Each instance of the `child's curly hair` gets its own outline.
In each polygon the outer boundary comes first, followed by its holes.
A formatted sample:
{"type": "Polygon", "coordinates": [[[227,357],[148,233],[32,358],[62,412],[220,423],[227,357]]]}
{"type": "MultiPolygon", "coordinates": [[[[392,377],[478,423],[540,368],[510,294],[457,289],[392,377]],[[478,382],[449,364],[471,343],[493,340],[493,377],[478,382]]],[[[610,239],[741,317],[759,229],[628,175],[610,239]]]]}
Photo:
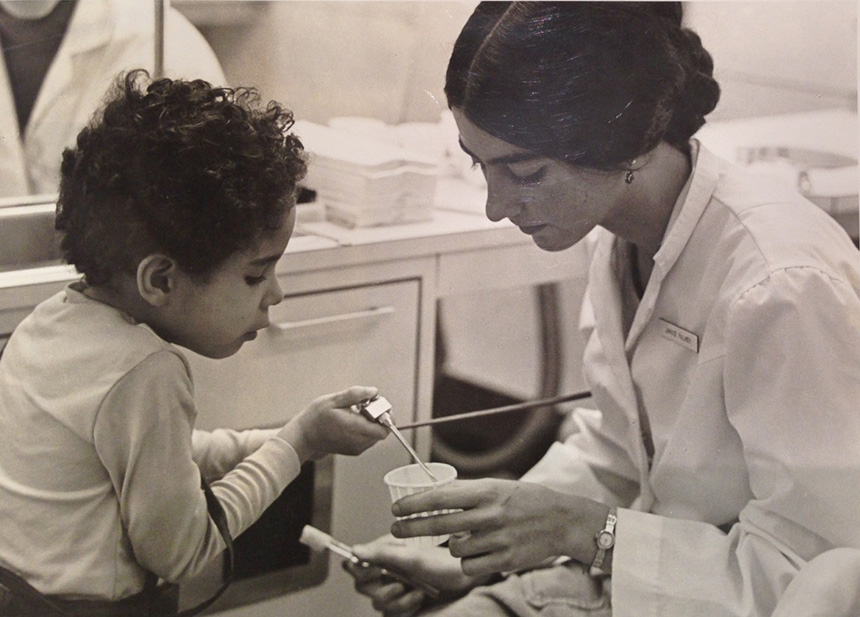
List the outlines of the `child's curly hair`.
{"type": "Polygon", "coordinates": [[[273,101],[262,108],[258,92],[252,88],[233,89],[214,87],[207,82],[163,79],[151,81],[146,71],[136,70],[120,76],[101,111],[77,137],[76,147],[64,150],[56,222],[57,229],[63,232],[62,247],[65,259],[82,273],[90,285],[105,284],[119,272],[134,273],[141,258],[158,251],[175,259],[182,270],[204,278],[237,251],[251,247],[266,230],[277,229],[295,202],[297,184],[307,172],[302,142],[289,132],[294,122],[292,113],[273,101]]]}

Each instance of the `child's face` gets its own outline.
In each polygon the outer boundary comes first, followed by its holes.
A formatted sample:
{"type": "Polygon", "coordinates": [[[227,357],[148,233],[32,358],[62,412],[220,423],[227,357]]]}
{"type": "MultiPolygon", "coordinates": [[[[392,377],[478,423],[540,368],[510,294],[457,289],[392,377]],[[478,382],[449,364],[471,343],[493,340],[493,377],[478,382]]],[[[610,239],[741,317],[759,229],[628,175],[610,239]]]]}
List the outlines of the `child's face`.
{"type": "Polygon", "coordinates": [[[283,294],[275,275],[275,265],[284,252],[295,223],[294,207],[278,229],[266,233],[257,245],[248,250],[236,253],[202,283],[183,273],[178,274],[175,294],[167,307],[159,333],[166,339],[209,358],[223,358],[235,354],[245,342],[256,339],[257,331],[269,326],[268,309],[283,300],[283,294]]]}

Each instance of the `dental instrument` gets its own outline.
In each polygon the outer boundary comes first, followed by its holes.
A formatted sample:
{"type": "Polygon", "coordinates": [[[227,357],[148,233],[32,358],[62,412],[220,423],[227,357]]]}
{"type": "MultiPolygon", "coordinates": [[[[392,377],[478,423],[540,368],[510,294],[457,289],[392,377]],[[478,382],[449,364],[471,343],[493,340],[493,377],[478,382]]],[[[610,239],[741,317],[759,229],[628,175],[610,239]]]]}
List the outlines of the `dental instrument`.
{"type": "Polygon", "coordinates": [[[463,420],[502,413],[531,410],[536,408],[589,398],[592,392],[584,391],[575,393],[493,408],[439,417],[424,421],[400,425],[399,430],[405,430],[463,420]]]}
{"type": "Polygon", "coordinates": [[[429,468],[420,458],[416,452],[395,425],[391,417],[390,413],[392,406],[388,400],[378,395],[357,405],[357,411],[370,420],[381,424],[389,429],[421,468],[434,482],[439,481],[429,468]]]}
{"type": "Polygon", "coordinates": [[[299,541],[313,550],[320,551],[328,550],[363,568],[374,567],[379,568],[381,575],[394,579],[404,584],[420,589],[429,596],[435,598],[440,595],[440,591],[431,585],[391,570],[377,566],[370,562],[358,558],[354,553],[352,548],[344,543],[336,540],[328,534],[310,525],[304,525],[299,541]]]}

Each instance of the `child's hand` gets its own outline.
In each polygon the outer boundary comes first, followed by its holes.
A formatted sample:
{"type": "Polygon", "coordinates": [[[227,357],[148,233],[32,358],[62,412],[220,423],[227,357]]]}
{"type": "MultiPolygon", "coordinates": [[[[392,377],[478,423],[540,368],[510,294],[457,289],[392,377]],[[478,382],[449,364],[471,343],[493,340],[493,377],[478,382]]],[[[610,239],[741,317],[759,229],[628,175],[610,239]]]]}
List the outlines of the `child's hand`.
{"type": "Polygon", "coordinates": [[[280,431],[279,436],[292,445],[302,461],[319,458],[329,453],[354,455],[359,454],[388,435],[388,430],[381,425],[366,419],[362,415],[351,410],[350,407],[378,394],[378,390],[373,387],[354,386],[346,390],[322,396],[313,401],[307,408],[294,418],[280,431]]]}

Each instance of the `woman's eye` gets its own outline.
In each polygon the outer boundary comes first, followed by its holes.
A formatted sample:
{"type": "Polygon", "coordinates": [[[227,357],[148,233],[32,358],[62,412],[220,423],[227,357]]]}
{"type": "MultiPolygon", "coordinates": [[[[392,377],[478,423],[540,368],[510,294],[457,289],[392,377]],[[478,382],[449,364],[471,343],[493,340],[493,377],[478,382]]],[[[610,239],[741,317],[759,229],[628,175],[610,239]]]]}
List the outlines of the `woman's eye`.
{"type": "Polygon", "coordinates": [[[245,276],[245,280],[248,285],[254,286],[258,285],[262,283],[266,280],[266,275],[260,275],[258,276],[245,276]]]}
{"type": "Polygon", "coordinates": [[[520,175],[511,171],[511,175],[515,178],[518,183],[522,185],[529,185],[538,184],[543,178],[545,174],[545,167],[542,167],[534,172],[524,175],[520,175]]]}

